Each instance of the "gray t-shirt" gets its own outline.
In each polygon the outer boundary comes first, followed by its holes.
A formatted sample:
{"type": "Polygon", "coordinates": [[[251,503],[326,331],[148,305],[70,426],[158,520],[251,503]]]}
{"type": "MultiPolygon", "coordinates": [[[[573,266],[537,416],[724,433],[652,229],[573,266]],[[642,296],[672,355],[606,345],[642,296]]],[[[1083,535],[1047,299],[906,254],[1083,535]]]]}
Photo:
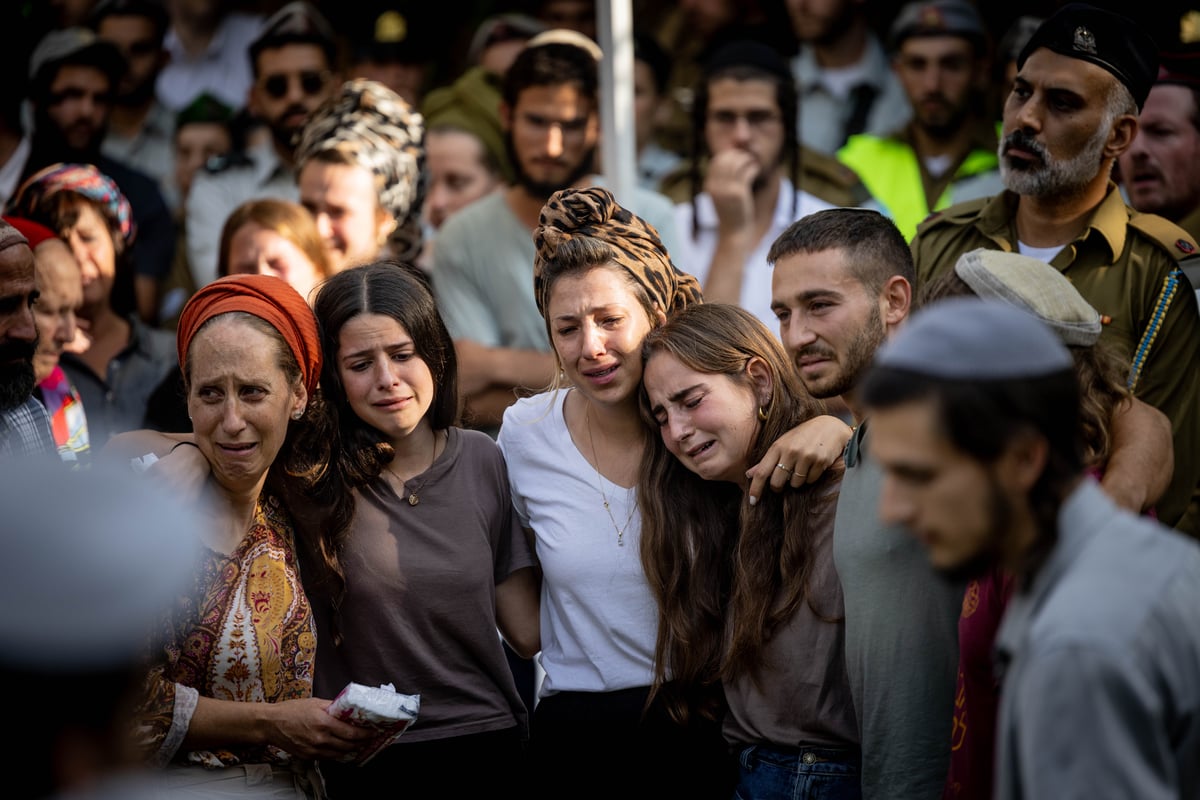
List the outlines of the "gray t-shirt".
{"type": "Polygon", "coordinates": [[[332,698],[351,680],[371,687],[391,682],[399,693],[421,695],[420,715],[398,745],[526,726],[527,712],[516,688],[496,627],[495,587],[515,571],[533,565],[533,556],[513,511],[503,456],[495,442],[481,432],[451,428],[446,448],[428,471],[408,483],[419,488],[419,503],[413,507],[381,478],[357,492],[356,516],[342,555],[348,589],[340,613],[343,646],[334,647],[328,610],[317,594],[312,597],[319,630],[314,686],[316,696],[332,698]]]}
{"type": "MultiPolygon", "coordinates": [[[[755,677],[745,675],[724,685],[730,711],[723,722],[723,735],[734,749],[760,743],[779,746],[856,747],[859,739],[845,663],[842,589],[833,563],[832,542],[836,496],[832,496],[823,507],[817,507],[808,520],[814,539],[813,562],[808,585],[809,600],[801,604],[790,621],[775,632],[763,651],[763,663],[768,666],[755,677]]],[[[835,482],[828,492],[835,495],[838,487],[835,482]]]]}
{"type": "Polygon", "coordinates": [[[878,510],[883,475],[879,467],[866,459],[866,424],[861,425],[846,447],[846,465],[836,514],[833,549],[835,564],[842,583],[846,615],[846,664],[859,722],[862,751],[862,787],[864,800],[933,800],[940,799],[948,771],[958,656],[957,625],[961,610],[962,590],[934,571],[921,545],[900,527],[880,525],[878,510]]]}

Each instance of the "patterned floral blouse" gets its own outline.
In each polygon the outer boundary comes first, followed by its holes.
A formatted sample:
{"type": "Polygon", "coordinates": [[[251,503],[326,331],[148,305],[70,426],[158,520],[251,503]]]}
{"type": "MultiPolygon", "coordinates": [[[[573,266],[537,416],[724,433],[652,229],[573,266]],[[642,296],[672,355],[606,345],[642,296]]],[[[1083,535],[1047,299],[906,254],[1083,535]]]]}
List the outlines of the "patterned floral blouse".
{"type": "Polygon", "coordinates": [[[205,549],[193,590],[168,612],[161,649],[148,677],[148,690],[136,719],[138,741],[150,762],[163,767],[171,761],[212,767],[262,763],[287,764],[292,757],[276,747],[243,747],[197,751],[179,751],[200,696],[235,701],[274,702],[311,697],[316,638],[311,608],[300,582],[291,519],[276,499],[264,495],[259,501],[251,528],[235,551],[227,555],[205,549]]]}

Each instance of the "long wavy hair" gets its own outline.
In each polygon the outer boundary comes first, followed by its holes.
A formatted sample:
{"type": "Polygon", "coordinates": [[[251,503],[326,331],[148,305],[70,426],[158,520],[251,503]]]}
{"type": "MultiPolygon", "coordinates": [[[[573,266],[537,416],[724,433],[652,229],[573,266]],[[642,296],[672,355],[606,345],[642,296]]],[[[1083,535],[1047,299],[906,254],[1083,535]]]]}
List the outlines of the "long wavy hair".
{"type": "MultiPolygon", "coordinates": [[[[713,701],[721,681],[758,672],[767,640],[806,602],[820,618],[835,622],[835,609],[821,608],[808,591],[815,545],[808,521],[835,499],[842,466],[829,470],[818,482],[796,489],[765,493],[753,507],[745,503],[740,486],[705,481],[681,465],[667,450],[659,435],[654,435],[644,454],[639,488],[642,516],[641,559],[659,610],[653,693],[661,693],[674,718],[685,722],[693,713],[712,717],[720,706],[713,701]]],[[[755,316],[737,306],[707,302],[684,309],[645,337],[643,356],[647,363],[661,353],[671,354],[687,367],[703,373],[724,375],[739,384],[754,387],[747,367],[754,358],[764,364],[771,377],[771,399],[759,415],[746,466],[754,465],[781,435],[825,410],[823,404],[806,393],[778,340],[755,316]]],[[[658,428],[644,387],[639,395],[643,420],[657,432],[658,428]]]]}
{"type": "Polygon", "coordinates": [[[323,498],[342,505],[335,536],[319,538],[321,549],[314,554],[320,573],[310,583],[328,596],[335,612],[335,637],[340,645],[336,615],[345,593],[345,573],[339,558],[354,512],[354,495],[350,490],[375,480],[396,455],[385,434],[362,420],[351,407],[336,363],[341,331],[348,322],[362,314],[376,314],[393,318],[410,334],[417,355],[426,363],[433,377],[435,396],[426,414],[435,433],[456,424],[458,407],[457,366],[453,341],[437,309],[427,278],[413,265],[398,262],[382,261],[343,270],[321,284],[314,304],[324,357],[320,384],[336,423],[332,432],[336,442],[337,479],[329,481],[328,488],[342,490],[345,498],[323,498]]]}

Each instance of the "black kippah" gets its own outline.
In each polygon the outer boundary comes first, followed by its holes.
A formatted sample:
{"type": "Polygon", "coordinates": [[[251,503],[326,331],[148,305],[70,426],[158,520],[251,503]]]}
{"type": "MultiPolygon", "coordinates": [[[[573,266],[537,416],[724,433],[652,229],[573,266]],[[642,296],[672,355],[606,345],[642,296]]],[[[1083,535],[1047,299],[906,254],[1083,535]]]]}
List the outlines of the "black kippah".
{"type": "Polygon", "coordinates": [[[1128,17],[1084,3],[1069,3],[1061,8],[1039,26],[1020,53],[1017,62],[1018,69],[1022,68],[1028,57],[1036,50],[1043,47],[1061,55],[1093,63],[1111,73],[1128,88],[1140,111],[1157,76],[1159,60],[1157,44],[1138,24],[1128,17]]]}
{"type": "Polygon", "coordinates": [[[729,67],[742,66],[753,67],[787,82],[793,79],[788,63],[776,49],[759,41],[744,39],[740,39],[727,42],[715,48],[704,64],[704,73],[707,78],[729,67]]]}

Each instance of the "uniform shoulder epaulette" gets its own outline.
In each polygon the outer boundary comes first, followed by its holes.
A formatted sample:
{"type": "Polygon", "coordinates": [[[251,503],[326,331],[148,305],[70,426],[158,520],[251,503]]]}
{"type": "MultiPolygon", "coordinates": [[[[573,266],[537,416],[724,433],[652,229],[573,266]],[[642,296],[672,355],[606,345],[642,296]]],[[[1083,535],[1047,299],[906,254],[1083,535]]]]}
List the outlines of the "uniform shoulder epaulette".
{"type": "Polygon", "coordinates": [[[917,225],[917,234],[921,234],[926,230],[944,225],[964,225],[978,218],[981,211],[990,201],[991,197],[983,197],[962,202],[939,211],[932,212],[917,225]]]}
{"type": "Polygon", "coordinates": [[[817,177],[847,189],[852,189],[861,183],[860,177],[854,170],[831,155],[802,146],[800,158],[803,172],[812,174],[817,177]]]}
{"type": "Polygon", "coordinates": [[[798,181],[799,188],[833,205],[849,207],[858,206],[871,199],[871,194],[856,171],[831,155],[801,145],[798,181]]]}
{"type": "Polygon", "coordinates": [[[1138,212],[1131,209],[1129,225],[1142,233],[1178,262],[1196,258],[1200,248],[1188,232],[1176,224],[1158,215],[1138,212]]]}

